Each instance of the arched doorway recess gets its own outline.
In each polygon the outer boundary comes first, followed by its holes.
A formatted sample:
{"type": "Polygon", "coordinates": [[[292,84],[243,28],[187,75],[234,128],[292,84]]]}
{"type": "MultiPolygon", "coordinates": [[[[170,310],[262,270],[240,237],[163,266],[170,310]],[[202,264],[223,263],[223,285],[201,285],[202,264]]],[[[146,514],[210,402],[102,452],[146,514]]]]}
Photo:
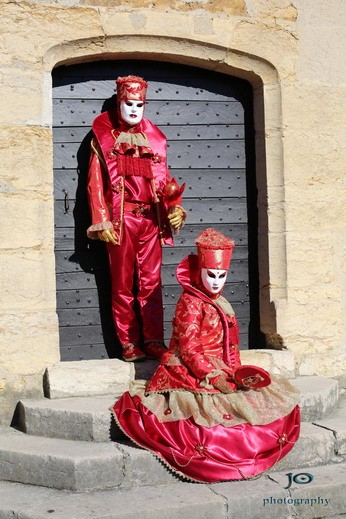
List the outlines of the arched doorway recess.
{"type": "Polygon", "coordinates": [[[149,81],[148,102],[145,115],[161,128],[168,140],[168,162],[172,176],[187,184],[183,203],[189,214],[187,225],[176,239],[175,248],[165,248],[163,268],[163,296],[165,308],[165,334],[167,343],[172,329],[170,323],[180,290],[175,279],[175,267],[183,257],[194,250],[194,240],[200,230],[212,226],[232,236],[237,245],[224,295],[233,303],[241,328],[241,346],[244,350],[254,343],[259,330],[257,236],[257,214],[253,122],[252,89],[247,81],[202,69],[169,63],[145,61],[104,61],[59,67],[53,71],[53,119],[57,303],[59,321],[61,360],[70,360],[115,357],[119,355],[110,312],[109,277],[104,243],[87,240],[85,233],[89,220],[85,186],[91,136],[90,127],[93,119],[113,101],[115,77],[132,73],[143,76],[149,81]]]}

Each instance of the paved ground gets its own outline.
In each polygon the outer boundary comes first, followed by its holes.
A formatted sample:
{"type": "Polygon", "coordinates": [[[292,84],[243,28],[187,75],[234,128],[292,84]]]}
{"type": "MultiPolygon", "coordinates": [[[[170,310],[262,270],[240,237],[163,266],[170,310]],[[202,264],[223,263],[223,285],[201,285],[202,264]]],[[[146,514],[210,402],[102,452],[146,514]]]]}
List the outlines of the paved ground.
{"type": "Polygon", "coordinates": [[[128,489],[81,493],[71,492],[6,482],[0,482],[0,519],[176,519],[292,519],[296,518],[309,519],[346,517],[346,464],[331,465],[297,470],[291,472],[273,472],[256,480],[213,484],[200,484],[185,482],[179,482],[173,485],[150,486],[150,480],[147,486],[128,489]]]}

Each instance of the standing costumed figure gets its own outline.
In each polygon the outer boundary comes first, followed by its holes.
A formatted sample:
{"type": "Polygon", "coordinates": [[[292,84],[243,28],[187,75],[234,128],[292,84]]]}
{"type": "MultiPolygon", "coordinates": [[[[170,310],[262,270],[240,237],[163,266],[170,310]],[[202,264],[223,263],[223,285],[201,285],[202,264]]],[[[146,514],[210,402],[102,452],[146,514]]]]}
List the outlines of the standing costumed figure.
{"type": "Polygon", "coordinates": [[[147,356],[159,359],[166,350],[163,346],[163,312],[161,286],[162,244],[173,244],[171,226],[176,234],[184,223],[186,212],[180,205],[183,186],[179,188],[174,179],[170,180],[166,162],[166,138],[156,126],[143,116],[148,83],[137,75],[117,78],[117,105],[116,110],[103,113],[95,119],[92,126],[94,137],[92,141],[88,180],[88,196],[92,222],[87,232],[89,238],[107,241],[112,285],[112,311],[117,335],[122,346],[122,353],[124,361],[135,361],[147,356]],[[137,296],[142,324],[141,330],[134,308],[133,282],[135,274],[137,281],[137,296]],[[144,344],[139,344],[142,336],[144,344]]]}
{"type": "Polygon", "coordinates": [[[140,446],[151,451],[174,471],[192,480],[203,482],[212,482],[253,478],[268,470],[291,450],[298,438],[300,429],[299,392],[285,379],[271,376],[264,370],[255,366],[242,366],[238,350],[239,338],[238,324],[231,305],[221,294],[229,268],[234,242],[212,229],[206,229],[196,240],[198,255],[190,255],[181,262],[177,270],[177,278],[183,288],[183,292],[177,304],[173,322],[173,333],[168,351],[164,355],[152,378],[148,381],[134,381],[113,408],[116,421],[125,434],[140,446]]]}

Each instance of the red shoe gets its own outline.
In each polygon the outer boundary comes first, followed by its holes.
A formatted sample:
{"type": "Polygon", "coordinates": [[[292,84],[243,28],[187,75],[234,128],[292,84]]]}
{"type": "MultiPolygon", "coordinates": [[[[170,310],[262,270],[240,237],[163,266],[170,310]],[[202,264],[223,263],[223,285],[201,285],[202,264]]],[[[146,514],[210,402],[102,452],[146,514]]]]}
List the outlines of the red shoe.
{"type": "Polygon", "coordinates": [[[144,359],[145,355],[141,349],[132,343],[127,344],[122,346],[123,350],[122,357],[123,355],[123,360],[127,362],[132,362],[138,360],[144,359]]]}
{"type": "Polygon", "coordinates": [[[167,350],[163,345],[155,342],[150,342],[146,344],[145,344],[143,349],[147,357],[150,358],[154,359],[161,360],[161,359],[163,355],[167,350]]]}

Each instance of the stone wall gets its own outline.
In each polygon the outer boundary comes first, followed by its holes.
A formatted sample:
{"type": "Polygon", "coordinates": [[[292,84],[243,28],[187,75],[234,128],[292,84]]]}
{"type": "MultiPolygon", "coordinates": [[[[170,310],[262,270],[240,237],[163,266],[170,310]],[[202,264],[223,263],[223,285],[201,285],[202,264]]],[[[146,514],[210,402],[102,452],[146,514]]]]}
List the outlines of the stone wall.
{"type": "Polygon", "coordinates": [[[47,0],[2,1],[0,32],[5,35],[0,46],[0,125],[1,197],[0,260],[1,274],[0,325],[0,398],[1,420],[7,421],[19,396],[42,394],[42,371],[59,360],[55,291],[52,175],[51,90],[51,71],[56,65],[103,59],[136,58],[163,60],[188,64],[235,75],[250,80],[254,90],[259,211],[261,319],[263,329],[275,327],[295,355],[297,370],[302,374],[340,375],[345,369],[346,320],[345,231],[345,158],[343,149],[344,85],[345,70],[342,66],[345,7],[343,0],[329,0],[327,10],[322,0],[230,0],[156,0],[47,0]]]}

